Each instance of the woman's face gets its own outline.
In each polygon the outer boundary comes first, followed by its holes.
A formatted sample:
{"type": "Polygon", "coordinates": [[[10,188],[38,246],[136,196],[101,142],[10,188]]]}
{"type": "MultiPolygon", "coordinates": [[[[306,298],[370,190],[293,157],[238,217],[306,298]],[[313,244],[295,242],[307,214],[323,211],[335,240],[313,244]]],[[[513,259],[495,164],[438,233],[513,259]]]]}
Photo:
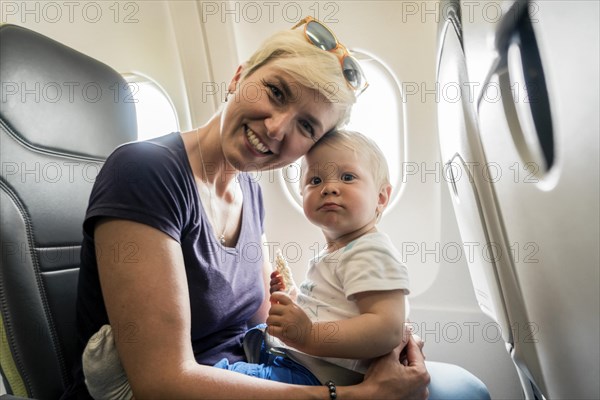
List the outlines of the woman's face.
{"type": "Polygon", "coordinates": [[[334,127],[341,115],[341,110],[328,101],[317,91],[300,85],[291,76],[276,66],[267,63],[240,82],[235,77],[230,86],[231,94],[221,116],[221,131],[223,152],[228,161],[238,170],[253,171],[286,166],[306,153],[317,140],[334,127]]]}

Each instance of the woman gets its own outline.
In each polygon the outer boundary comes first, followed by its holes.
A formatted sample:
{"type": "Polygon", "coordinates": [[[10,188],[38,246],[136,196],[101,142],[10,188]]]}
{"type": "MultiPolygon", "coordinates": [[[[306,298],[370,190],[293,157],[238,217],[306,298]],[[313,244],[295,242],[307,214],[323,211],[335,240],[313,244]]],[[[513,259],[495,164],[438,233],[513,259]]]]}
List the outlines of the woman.
{"type": "MultiPolygon", "coordinates": [[[[228,87],[229,95],[223,108],[203,126],[190,132],[172,134],[146,142],[131,143],[120,147],[110,156],[95,183],[85,221],[77,310],[80,351],[102,325],[111,323],[119,355],[136,398],[336,398],[423,398],[427,396],[428,373],[418,344],[411,337],[406,347],[408,362],[399,363],[399,349],[375,362],[360,385],[348,387],[296,386],[261,380],[208,366],[223,358],[233,362],[244,359],[241,340],[247,328],[265,320],[268,309],[268,279],[271,268],[263,243],[267,242],[262,228],[264,210],[259,185],[246,173],[285,166],[307,152],[319,138],[344,123],[357,94],[366,86],[361,72],[342,46],[329,52],[338,42],[322,25],[309,19],[302,22],[310,35],[299,29],[275,34],[237,71],[228,87]]],[[[79,366],[75,384],[64,397],[88,397],[79,366]]]]}

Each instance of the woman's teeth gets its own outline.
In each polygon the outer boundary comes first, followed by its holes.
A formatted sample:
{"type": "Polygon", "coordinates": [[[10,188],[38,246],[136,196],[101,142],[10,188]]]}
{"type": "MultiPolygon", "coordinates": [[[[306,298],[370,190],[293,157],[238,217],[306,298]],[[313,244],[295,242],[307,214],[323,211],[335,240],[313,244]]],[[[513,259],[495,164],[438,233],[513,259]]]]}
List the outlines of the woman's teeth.
{"type": "Polygon", "coordinates": [[[260,141],[252,130],[248,128],[246,128],[246,133],[248,140],[254,148],[255,149],[259,152],[264,154],[270,151],[269,150],[261,141],[260,141]]]}

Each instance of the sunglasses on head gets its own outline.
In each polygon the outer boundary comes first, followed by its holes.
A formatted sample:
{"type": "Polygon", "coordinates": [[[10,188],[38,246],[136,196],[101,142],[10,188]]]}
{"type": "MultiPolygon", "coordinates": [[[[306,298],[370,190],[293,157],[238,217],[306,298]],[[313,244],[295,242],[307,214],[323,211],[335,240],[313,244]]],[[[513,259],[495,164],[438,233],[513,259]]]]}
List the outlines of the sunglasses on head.
{"type": "Polygon", "coordinates": [[[304,31],[306,39],[315,46],[329,52],[333,52],[338,58],[342,67],[342,71],[347,83],[354,91],[356,96],[360,95],[368,86],[363,72],[356,58],[353,57],[345,46],[340,43],[334,33],[322,23],[310,16],[308,16],[297,23],[292,29],[295,29],[305,23],[304,31]]]}

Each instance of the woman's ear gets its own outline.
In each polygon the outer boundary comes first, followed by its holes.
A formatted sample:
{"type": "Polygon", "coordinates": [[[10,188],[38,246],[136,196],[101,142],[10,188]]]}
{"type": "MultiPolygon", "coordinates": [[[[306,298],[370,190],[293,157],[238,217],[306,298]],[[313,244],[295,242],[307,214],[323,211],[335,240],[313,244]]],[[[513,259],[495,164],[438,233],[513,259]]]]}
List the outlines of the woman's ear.
{"type": "Polygon", "coordinates": [[[238,82],[239,83],[244,67],[243,65],[239,65],[228,87],[228,93],[234,93],[236,90],[238,82]]]}

